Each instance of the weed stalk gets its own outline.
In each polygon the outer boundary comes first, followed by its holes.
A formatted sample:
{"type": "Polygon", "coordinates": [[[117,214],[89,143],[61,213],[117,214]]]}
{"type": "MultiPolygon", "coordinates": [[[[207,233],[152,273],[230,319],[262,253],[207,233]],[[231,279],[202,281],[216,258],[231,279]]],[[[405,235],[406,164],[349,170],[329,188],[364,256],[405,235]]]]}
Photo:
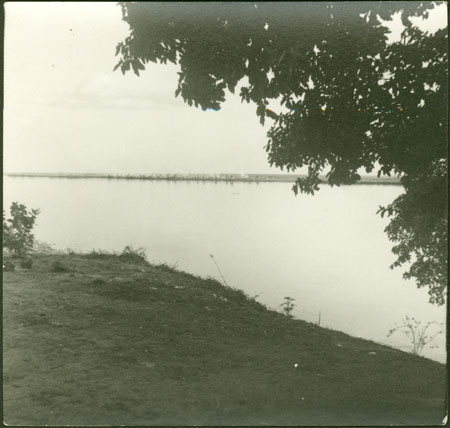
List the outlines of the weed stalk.
{"type": "Polygon", "coordinates": [[[210,256],[216,266],[219,273],[222,278],[224,285],[229,286],[225,279],[223,274],[220,269],[220,268],[213,255],[214,254],[210,254],[210,256]]]}

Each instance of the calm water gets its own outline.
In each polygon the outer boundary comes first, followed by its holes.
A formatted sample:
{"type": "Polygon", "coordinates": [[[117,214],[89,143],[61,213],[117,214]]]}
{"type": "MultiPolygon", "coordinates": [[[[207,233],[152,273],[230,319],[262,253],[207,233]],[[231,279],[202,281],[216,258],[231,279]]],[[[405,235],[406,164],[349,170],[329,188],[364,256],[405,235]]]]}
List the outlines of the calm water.
{"type": "MultiPolygon", "coordinates": [[[[388,340],[386,332],[406,314],[423,321],[445,322],[445,308],[429,305],[426,290],[418,290],[414,284],[401,278],[402,270],[391,271],[388,267],[394,258],[390,250],[391,245],[383,231],[388,222],[375,214],[379,205],[387,204],[403,190],[399,186],[355,186],[336,188],[325,186],[314,196],[294,196],[288,183],[218,183],[108,180],[94,179],[4,178],[4,204],[7,209],[13,200],[41,210],[36,228],[36,239],[49,243],[56,248],[88,251],[92,249],[121,250],[127,245],[145,248],[150,261],[174,264],[180,269],[199,275],[220,278],[217,269],[209,255],[213,254],[229,285],[241,289],[271,307],[278,308],[286,295],[296,299],[295,316],[316,323],[320,312],[322,325],[408,350],[408,342],[401,332],[388,340]]],[[[440,348],[427,350],[425,356],[442,361],[446,359],[445,338],[443,334],[436,343],[440,348]]]]}

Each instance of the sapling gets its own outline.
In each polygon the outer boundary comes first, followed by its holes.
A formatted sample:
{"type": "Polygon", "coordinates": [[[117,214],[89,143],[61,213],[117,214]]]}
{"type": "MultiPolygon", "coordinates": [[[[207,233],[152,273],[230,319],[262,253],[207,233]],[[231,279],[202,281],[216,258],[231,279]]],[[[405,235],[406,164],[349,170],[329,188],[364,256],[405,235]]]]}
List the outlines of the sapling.
{"type": "Polygon", "coordinates": [[[10,213],[11,217],[9,219],[5,219],[5,214],[3,211],[3,246],[8,249],[16,256],[22,258],[26,257],[33,247],[34,240],[34,236],[32,232],[39,210],[34,209],[28,210],[25,205],[13,202],[10,208],[10,213]]]}
{"type": "MultiPolygon", "coordinates": [[[[406,315],[400,324],[395,324],[394,327],[389,330],[387,337],[391,336],[398,331],[402,331],[411,342],[412,348],[412,353],[416,355],[420,355],[426,346],[431,344],[437,336],[443,333],[442,328],[443,324],[435,321],[430,321],[423,325],[422,322],[417,320],[413,317],[406,315]],[[439,329],[430,333],[431,327],[438,327],[439,329]]],[[[437,345],[433,346],[437,348],[437,345]]]]}
{"type": "Polygon", "coordinates": [[[284,314],[289,317],[291,318],[293,317],[292,312],[295,306],[296,306],[295,303],[292,303],[296,300],[294,298],[288,297],[284,297],[285,301],[280,305],[284,314]]]}

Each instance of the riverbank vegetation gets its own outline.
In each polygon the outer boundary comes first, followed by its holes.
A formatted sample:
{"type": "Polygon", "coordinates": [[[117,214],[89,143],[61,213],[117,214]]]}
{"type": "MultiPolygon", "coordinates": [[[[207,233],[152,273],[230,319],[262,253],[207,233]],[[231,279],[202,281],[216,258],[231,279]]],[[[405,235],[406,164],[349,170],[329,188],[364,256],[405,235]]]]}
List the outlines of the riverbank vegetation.
{"type": "MultiPolygon", "coordinates": [[[[131,249],[115,255],[97,251],[90,254],[34,254],[32,270],[17,266],[14,272],[4,272],[4,421],[11,425],[77,425],[81,424],[130,425],[237,425],[440,424],[445,414],[445,366],[433,361],[292,318],[268,309],[240,291],[225,286],[212,279],[204,279],[175,270],[165,265],[153,266],[131,249]]],[[[16,259],[6,256],[4,261],[15,263],[16,259]]]]}
{"type": "Polygon", "coordinates": [[[26,257],[33,247],[34,239],[34,234],[32,233],[39,210],[35,209],[28,210],[26,206],[17,202],[13,202],[10,207],[10,217],[6,219],[4,210],[3,213],[3,225],[2,229],[3,233],[3,246],[10,251],[17,257],[22,259],[26,257]]]}

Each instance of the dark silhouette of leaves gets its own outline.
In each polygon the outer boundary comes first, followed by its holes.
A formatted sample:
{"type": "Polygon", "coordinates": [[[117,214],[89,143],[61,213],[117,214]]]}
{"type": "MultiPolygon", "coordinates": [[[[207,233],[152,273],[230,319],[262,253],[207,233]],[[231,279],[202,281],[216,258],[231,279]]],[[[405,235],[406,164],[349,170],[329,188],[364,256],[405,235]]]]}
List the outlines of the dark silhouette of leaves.
{"type": "Polygon", "coordinates": [[[401,178],[405,193],[379,212],[392,218],[386,232],[395,245],[393,249],[398,258],[393,267],[410,263],[404,278],[415,278],[419,287],[429,286],[431,303],[444,303],[447,280],[447,107],[448,40],[446,28],[433,34],[423,33],[407,19],[412,16],[427,17],[433,2],[367,2],[229,2],[197,3],[183,2],[121,3],[123,19],[130,27],[130,35],[117,45],[118,65],[123,73],[132,69],[137,75],[148,62],[177,64],[180,68],[178,86],[175,93],[187,103],[203,109],[219,109],[228,91],[233,92],[238,88],[242,101],[255,103],[260,123],[271,120],[266,148],[269,164],[289,171],[308,166],[308,176],[297,181],[292,190],[314,194],[319,188],[319,174],[326,169],[329,185],[353,184],[360,179],[358,172],[361,168],[368,172],[376,171],[379,176],[392,174],[401,178]],[[386,44],[388,30],[377,18],[387,20],[399,11],[405,28],[399,42],[386,44]],[[282,104],[279,110],[268,106],[275,102],[282,104]]]}

